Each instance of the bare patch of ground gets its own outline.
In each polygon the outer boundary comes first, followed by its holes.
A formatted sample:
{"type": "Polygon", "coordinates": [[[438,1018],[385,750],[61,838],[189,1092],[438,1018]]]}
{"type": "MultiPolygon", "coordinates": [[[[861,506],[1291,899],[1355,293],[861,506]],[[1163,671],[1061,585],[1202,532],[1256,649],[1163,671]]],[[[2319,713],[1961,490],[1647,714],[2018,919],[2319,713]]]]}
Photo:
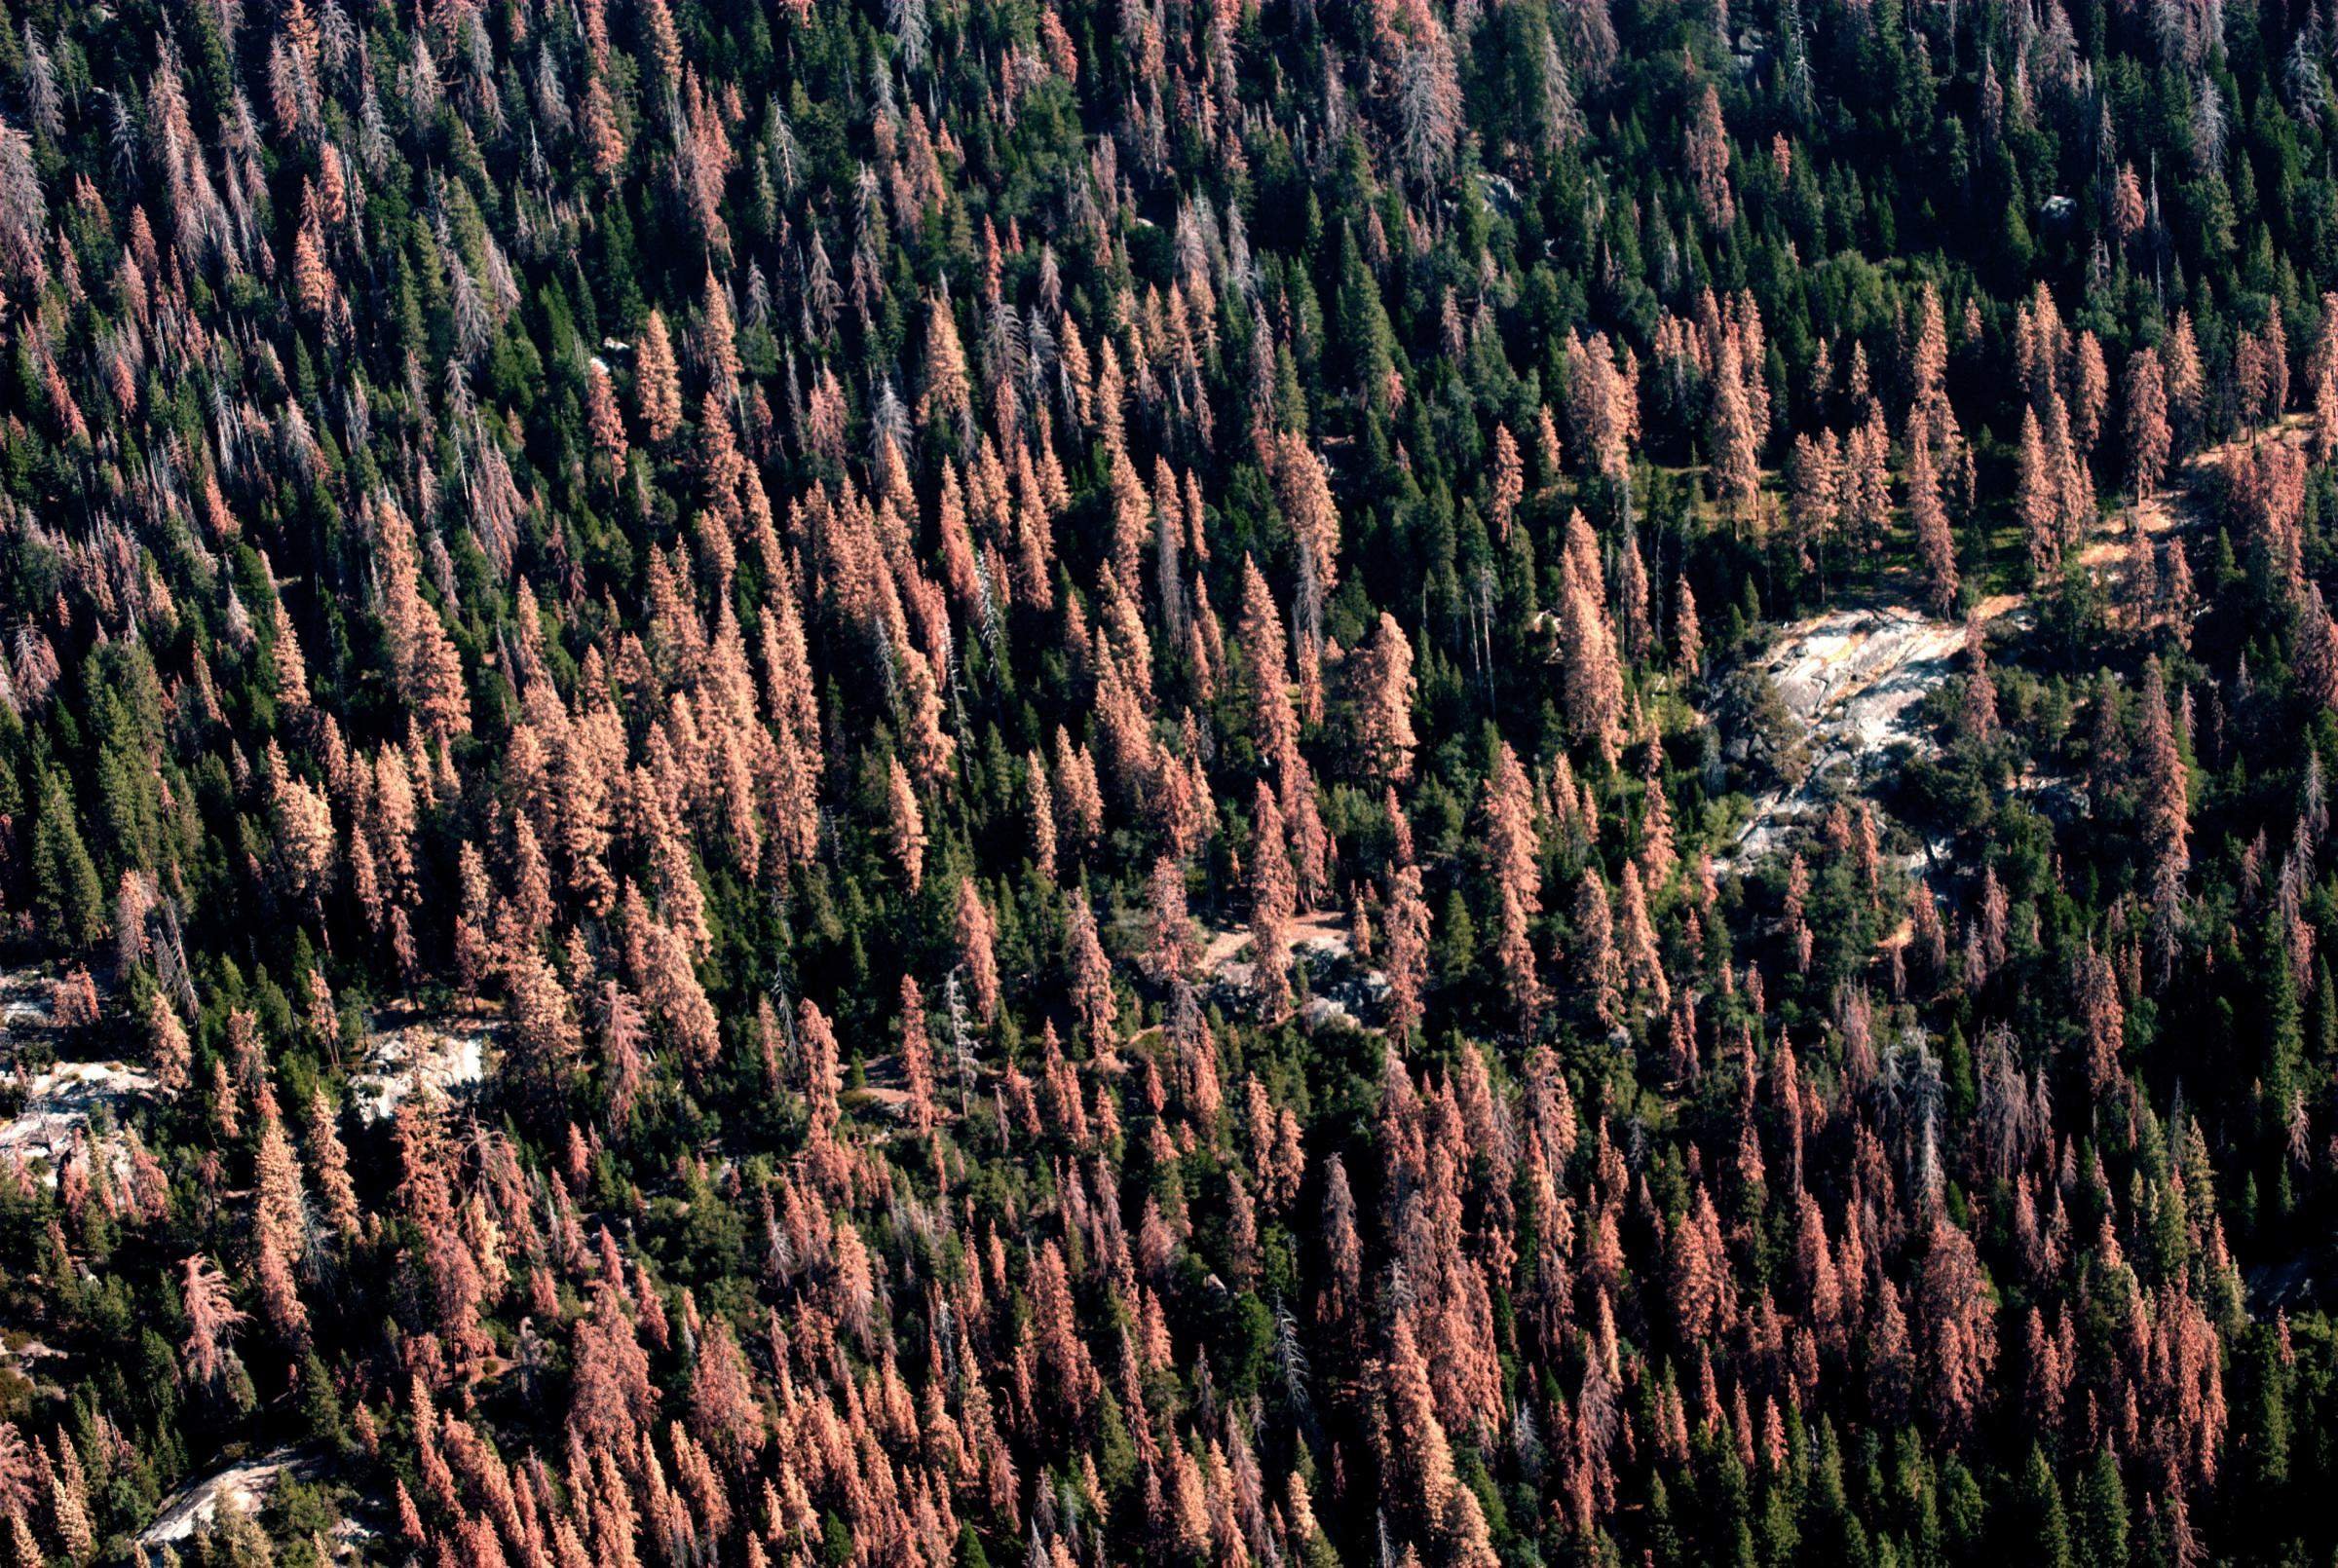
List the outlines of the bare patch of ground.
{"type": "Polygon", "coordinates": [[[2222,473],[2237,455],[2275,441],[2300,447],[2311,439],[2313,429],[2304,416],[2293,416],[2255,436],[2214,445],[2195,455],[2150,499],[2103,518],[2073,559],[2106,580],[2119,579],[2134,568],[2139,551],[2146,546],[2156,548],[2165,536],[2200,522],[2202,484],[2222,473]]]}
{"type": "MultiPolygon", "coordinates": [[[[1775,848],[1838,787],[1868,789],[1883,760],[1900,744],[1923,745],[1915,721],[1926,695],[1956,674],[1965,633],[1961,625],[1930,618],[1905,606],[1836,610],[1784,628],[1762,667],[1786,709],[1804,728],[1812,755],[1810,768],[1797,784],[1764,794],[1717,869],[1740,869],[1775,848]]],[[[2253,443],[2244,438],[2196,453],[2151,499],[2098,520],[2070,558],[2073,567],[2111,582],[2137,569],[2143,550],[2157,550],[2166,537],[2199,522],[2202,485],[2253,443]]],[[[1973,606],[1974,620],[2001,631],[2021,629],[2029,620],[2028,595],[1999,592],[1973,606]]],[[[2252,439],[2301,443],[2311,434],[2303,419],[2293,419],[2252,439]]],[[[2067,794],[2067,780],[2024,779],[2023,788],[2053,799],[2067,794]]]]}
{"type": "Polygon", "coordinates": [[[2074,557],[2080,566],[2106,578],[2131,570],[2140,549],[2147,544],[2155,548],[2162,537],[2188,522],[2188,502],[2163,496],[2124,512],[2088,540],[2074,557]]]}
{"type": "MultiPolygon", "coordinates": [[[[1296,916],[1290,928],[1290,954],[1294,974],[1305,976],[1306,994],[1295,1013],[1311,1029],[1334,1022],[1361,1027],[1366,1016],[1376,1017],[1388,991],[1383,972],[1357,964],[1345,915],[1333,911],[1315,911],[1296,916]]],[[[1227,1000],[1254,1007],[1259,999],[1253,934],[1246,928],[1206,928],[1202,966],[1209,988],[1227,1000]]]]}
{"type": "MultiPolygon", "coordinates": [[[[59,1064],[20,1080],[24,1096],[20,1112],[0,1126],[0,1159],[14,1160],[40,1171],[41,1179],[54,1184],[57,1171],[101,1109],[116,1121],[132,1101],[157,1095],[160,1087],[147,1069],[117,1061],[59,1064]]],[[[109,1134],[101,1142],[116,1143],[120,1135],[109,1134]]],[[[110,1151],[119,1156],[128,1151],[117,1148],[110,1151]]]]}
{"type": "MultiPolygon", "coordinates": [[[[1336,911],[1316,911],[1297,915],[1290,924],[1290,944],[1295,956],[1318,950],[1338,957],[1348,956],[1350,945],[1344,916],[1336,911]]],[[[1248,985],[1253,977],[1252,960],[1240,957],[1253,944],[1249,928],[1209,929],[1202,958],[1202,968],[1214,978],[1248,985]]]]}
{"type": "Polygon", "coordinates": [[[484,1013],[453,1016],[405,1016],[373,1034],[350,1080],[353,1101],[364,1122],[373,1123],[392,1116],[404,1099],[424,1087],[451,1100],[464,1096],[484,1079],[494,1037],[501,1025],[484,1013]]]}
{"type": "Polygon", "coordinates": [[[223,1510],[246,1515],[258,1512],[286,1475],[302,1479],[319,1472],[323,1466],[320,1456],[293,1448],[283,1448],[228,1467],[189,1484],[168,1501],[155,1520],[135,1540],[141,1558],[158,1559],[163,1549],[179,1547],[221,1518],[223,1510]]]}
{"type": "Polygon", "coordinates": [[[1781,844],[1791,829],[1813,813],[1835,786],[1861,787],[1875,765],[1897,744],[1921,741],[1915,718],[1925,698],[1955,672],[1965,637],[1963,626],[1928,617],[1904,606],[1836,610],[1787,628],[1763,668],[1789,714],[1805,731],[1811,753],[1810,768],[1797,785],[1762,795],[1721,869],[1750,862],[1781,844]]]}

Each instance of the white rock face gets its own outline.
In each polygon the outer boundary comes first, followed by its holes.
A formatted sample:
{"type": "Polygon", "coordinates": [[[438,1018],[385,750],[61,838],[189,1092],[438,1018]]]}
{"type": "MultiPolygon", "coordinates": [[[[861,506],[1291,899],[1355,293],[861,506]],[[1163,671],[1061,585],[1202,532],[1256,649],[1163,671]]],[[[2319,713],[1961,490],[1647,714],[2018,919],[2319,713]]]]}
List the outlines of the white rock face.
{"type": "Polygon", "coordinates": [[[220,1520],[223,1509],[244,1514],[257,1513],[285,1474],[305,1475],[313,1463],[302,1459],[296,1450],[286,1448],[239,1464],[191,1483],[166,1504],[158,1517],[136,1538],[141,1559],[159,1562],[161,1548],[182,1546],[205,1526],[220,1520]]]}
{"type": "Polygon", "coordinates": [[[10,1036],[43,1033],[55,1027],[53,1000],[54,976],[33,968],[0,972],[0,1032],[10,1036]]]}
{"type": "Polygon", "coordinates": [[[100,1106],[111,1109],[119,1116],[131,1101],[155,1096],[160,1088],[150,1071],[120,1062],[62,1063],[24,1080],[26,1100],[21,1113],[0,1127],[0,1158],[16,1158],[34,1163],[47,1161],[41,1179],[54,1184],[56,1172],[100,1106]]]}
{"type": "Polygon", "coordinates": [[[1947,677],[1965,637],[1960,624],[1930,619],[1905,606],[1837,611],[1790,628],[1767,665],[1783,698],[1798,718],[1857,750],[1871,750],[1908,734],[1903,724],[1911,709],[1947,677]]]}
{"type": "Polygon", "coordinates": [[[394,1115],[399,1102],[424,1085],[451,1100],[485,1078],[492,1024],[484,1018],[443,1019],[407,1023],[375,1035],[359,1066],[350,1078],[352,1101],[361,1118],[369,1124],[394,1115]]]}
{"type": "Polygon", "coordinates": [[[1764,666],[1783,703],[1807,731],[1812,754],[1809,774],[1796,791],[1773,791],[1760,798],[1729,859],[1743,866],[1775,847],[1821,797],[1826,779],[1847,768],[1856,787],[1897,743],[1923,744],[1914,719],[1926,696],[1956,674],[1965,634],[1960,624],[1932,619],[1907,607],[1840,609],[1786,628],[1764,666]]]}
{"type": "MultiPolygon", "coordinates": [[[[16,1116],[0,1124],[0,1161],[20,1165],[44,1185],[55,1186],[59,1169],[102,1108],[120,1122],[136,1102],[159,1095],[159,1083],[146,1067],[120,1061],[61,1062],[30,1074],[18,1065],[27,1045],[61,1043],[54,1004],[57,976],[44,968],[0,971],[0,1063],[11,1063],[10,1079],[24,1099],[16,1116]]],[[[124,1133],[108,1133],[95,1152],[118,1176],[128,1169],[128,1142],[124,1133]]]]}

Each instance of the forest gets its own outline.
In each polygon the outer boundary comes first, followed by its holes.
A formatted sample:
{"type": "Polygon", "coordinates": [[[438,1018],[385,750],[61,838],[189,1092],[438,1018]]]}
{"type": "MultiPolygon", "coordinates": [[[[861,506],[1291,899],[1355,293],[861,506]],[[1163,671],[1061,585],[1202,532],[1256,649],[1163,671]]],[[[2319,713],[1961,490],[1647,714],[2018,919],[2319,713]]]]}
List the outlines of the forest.
{"type": "Polygon", "coordinates": [[[797,1565],[1911,1568],[2338,1563],[2338,8],[2296,0],[0,0],[0,1568],[793,1568],[797,1565]]]}

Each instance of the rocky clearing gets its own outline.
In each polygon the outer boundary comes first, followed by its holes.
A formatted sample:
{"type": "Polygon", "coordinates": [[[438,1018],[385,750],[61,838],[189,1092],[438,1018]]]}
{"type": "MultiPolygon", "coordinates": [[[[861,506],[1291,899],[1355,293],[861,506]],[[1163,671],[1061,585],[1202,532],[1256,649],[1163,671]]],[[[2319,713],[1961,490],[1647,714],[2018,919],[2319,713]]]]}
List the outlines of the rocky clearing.
{"type": "Polygon", "coordinates": [[[47,1038],[56,1032],[53,989],[56,977],[43,969],[28,968],[0,972],[0,1041],[13,1053],[34,1040],[47,1038]]]}
{"type": "MultiPolygon", "coordinates": [[[[1346,915],[1334,910],[1302,913],[1292,921],[1290,947],[1294,975],[1305,974],[1308,994],[1297,1010],[1300,1020],[1311,1029],[1336,1021],[1359,1027],[1365,1016],[1376,1019],[1388,988],[1380,970],[1357,966],[1346,915]]],[[[1257,1006],[1256,965],[1250,929],[1206,927],[1202,968],[1211,989],[1229,1003],[1252,1008],[1257,1006]]]]}
{"type": "MultiPolygon", "coordinates": [[[[24,1100],[22,1111],[0,1127],[0,1159],[15,1159],[37,1171],[44,1181],[54,1185],[57,1170],[103,1108],[115,1119],[130,1101],[155,1095],[159,1087],[151,1073],[123,1062],[62,1063],[23,1080],[24,1100]]],[[[117,1145],[121,1135],[108,1133],[99,1139],[117,1155],[128,1152],[117,1145]]]]}
{"type": "MultiPolygon", "coordinates": [[[[39,970],[0,971],[0,1068],[22,1097],[16,1114],[0,1124],[0,1161],[17,1161],[44,1184],[55,1185],[57,1168],[94,1124],[120,1122],[134,1102],[158,1096],[161,1087],[147,1066],[117,1060],[58,1061],[35,1072],[23,1069],[24,1054],[33,1045],[57,1045],[58,1037],[51,996],[52,978],[39,970]]],[[[449,1099],[458,1099],[484,1079],[500,1022],[486,1014],[430,1017],[400,1014],[372,1036],[350,1078],[352,1105],[368,1124],[390,1117],[404,1099],[423,1085],[449,1099]]],[[[118,1166],[128,1153],[120,1134],[108,1131],[99,1141],[118,1166]]]]}
{"type": "Polygon", "coordinates": [[[13,1162],[45,1185],[56,1185],[59,1167],[100,1119],[110,1130],[96,1136],[97,1151],[118,1172],[127,1168],[129,1149],[124,1135],[112,1129],[132,1102],[159,1093],[157,1081],[145,1067],[120,1061],[57,1061],[35,1072],[25,1070],[26,1053],[48,1054],[61,1041],[53,999],[57,977],[43,969],[26,968],[0,973],[0,1063],[5,1063],[9,1083],[21,1097],[17,1114],[0,1125],[0,1161],[13,1162]]]}
{"type": "MultiPolygon", "coordinates": [[[[1783,627],[1761,666],[1810,745],[1810,767],[1798,786],[1764,793],[1716,870],[1743,870],[1783,844],[1837,793],[1872,791],[1900,748],[1930,744],[1918,719],[1926,697],[1960,671],[1965,627],[1932,618],[1904,604],[1840,609],[1783,627]]],[[[2110,585],[2133,568],[2140,550],[2197,520],[2198,489],[2248,443],[2234,441],[2197,455],[2150,502],[2101,519],[2072,559],[2110,585]]],[[[1974,606],[1974,617],[1987,632],[2017,637],[2030,623],[2027,595],[2009,593],[1986,597],[1974,606]]],[[[2303,428],[2292,422],[2272,438],[2293,442],[2304,439],[2303,428]]]]}
{"type": "Polygon", "coordinates": [[[218,1521],[223,1509],[242,1515],[258,1512],[287,1474],[297,1478],[315,1474],[322,1468],[319,1457],[290,1447],[230,1466],[189,1484],[168,1502],[153,1522],[136,1539],[140,1558],[159,1562],[163,1549],[181,1548],[202,1529],[218,1521]]]}
{"type": "Polygon", "coordinates": [[[450,1100],[461,1097],[484,1079],[492,1038],[501,1026],[491,1016],[476,1014],[442,1018],[408,1017],[376,1031],[350,1081],[353,1105],[368,1125],[394,1115],[399,1102],[424,1086],[450,1100]]]}
{"type": "Polygon", "coordinates": [[[1909,608],[1836,610],[1787,628],[1764,666],[1785,706],[1804,731],[1812,753],[1808,771],[1798,787],[1764,793],[1719,870],[1742,868],[1782,844],[1791,830],[1817,811],[1834,786],[1856,789],[1871,784],[1896,746],[1924,740],[1914,720],[1925,698],[1952,674],[1965,638],[1962,626],[1927,618],[1909,608]]]}

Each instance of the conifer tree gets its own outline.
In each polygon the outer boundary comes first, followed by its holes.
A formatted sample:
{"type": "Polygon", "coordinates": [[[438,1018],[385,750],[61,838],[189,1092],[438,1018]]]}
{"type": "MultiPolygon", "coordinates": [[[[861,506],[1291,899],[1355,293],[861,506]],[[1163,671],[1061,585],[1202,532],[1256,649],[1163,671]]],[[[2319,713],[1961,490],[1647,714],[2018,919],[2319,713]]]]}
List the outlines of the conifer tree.
{"type": "Polygon", "coordinates": [[[1494,771],[1484,786],[1483,813],[1489,866],[1492,881],[1492,905],[1495,935],[1494,956],[1514,1014],[1529,1016],[1540,1003],[1542,992],[1528,928],[1541,910],[1539,853],[1529,784],[1516,756],[1505,742],[1499,749],[1494,771]]]}
{"type": "Polygon", "coordinates": [[[2172,443],[2164,378],[2157,351],[2143,347],[2131,355],[2127,369],[2126,400],[2127,438],[2132,492],[2137,502],[2148,502],[2157,491],[2168,463],[2172,443]]]}
{"type": "Polygon", "coordinates": [[[1920,443],[1911,454],[1909,473],[1909,507],[1919,556],[1924,568],[1929,607],[1936,616],[1947,616],[1955,605],[1960,583],[1954,541],[1929,449],[1920,443]]]}

